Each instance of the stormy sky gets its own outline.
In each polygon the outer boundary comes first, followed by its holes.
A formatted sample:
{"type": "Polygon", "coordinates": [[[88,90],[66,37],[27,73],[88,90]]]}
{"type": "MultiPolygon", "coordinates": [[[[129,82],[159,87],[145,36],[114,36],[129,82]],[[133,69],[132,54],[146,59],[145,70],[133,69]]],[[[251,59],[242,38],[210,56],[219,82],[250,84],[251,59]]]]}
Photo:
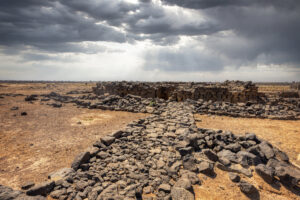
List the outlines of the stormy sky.
{"type": "Polygon", "coordinates": [[[223,81],[229,79],[237,80],[268,81],[300,81],[300,0],[294,0],[119,0],[0,0],[0,80],[74,80],[78,81],[101,80],[177,81],[223,81]]]}

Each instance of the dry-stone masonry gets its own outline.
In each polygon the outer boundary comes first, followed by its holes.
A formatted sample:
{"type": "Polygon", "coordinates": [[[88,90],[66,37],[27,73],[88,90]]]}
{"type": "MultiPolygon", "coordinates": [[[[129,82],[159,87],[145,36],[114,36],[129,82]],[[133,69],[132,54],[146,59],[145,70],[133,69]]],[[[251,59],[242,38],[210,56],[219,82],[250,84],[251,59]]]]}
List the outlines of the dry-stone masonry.
{"type": "Polygon", "coordinates": [[[256,102],[260,100],[262,95],[258,93],[258,89],[255,85],[250,82],[242,83],[244,82],[236,82],[233,84],[232,82],[216,83],[212,84],[204,83],[199,83],[169,82],[102,82],[97,83],[97,86],[93,88],[94,93],[98,95],[102,95],[108,93],[112,95],[118,95],[122,97],[129,94],[139,96],[145,98],[161,98],[166,100],[169,99],[176,101],[184,101],[188,99],[198,100],[199,99],[217,101],[223,101],[236,103],[237,102],[255,101],[256,102]]]}

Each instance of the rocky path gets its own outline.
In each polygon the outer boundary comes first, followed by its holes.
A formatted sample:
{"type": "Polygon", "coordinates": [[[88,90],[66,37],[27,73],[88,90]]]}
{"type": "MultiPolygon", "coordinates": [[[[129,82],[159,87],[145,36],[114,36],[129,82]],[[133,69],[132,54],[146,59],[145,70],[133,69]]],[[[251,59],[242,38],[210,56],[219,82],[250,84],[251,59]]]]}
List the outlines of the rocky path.
{"type": "Polygon", "coordinates": [[[169,102],[165,107],[161,107],[159,112],[145,119],[139,120],[127,125],[126,129],[111,134],[94,143],[93,147],[78,155],[70,168],[63,169],[49,175],[49,182],[34,186],[30,184],[24,186],[24,192],[13,191],[3,186],[0,187],[0,199],[43,199],[43,196],[49,196],[55,199],[87,199],[92,200],[125,199],[153,199],[194,200],[195,196],[192,185],[202,184],[197,174],[201,173],[211,177],[217,176],[214,171],[215,167],[228,172],[231,180],[239,186],[241,191],[248,196],[254,196],[258,194],[258,189],[248,182],[240,178],[240,174],[251,178],[254,169],[266,182],[271,184],[279,182],[294,191],[299,191],[299,182],[300,174],[299,170],[289,164],[289,160],[287,155],[267,142],[257,138],[255,134],[247,134],[243,136],[236,136],[230,132],[216,131],[197,128],[193,116],[194,107],[188,103],[169,102]]]}

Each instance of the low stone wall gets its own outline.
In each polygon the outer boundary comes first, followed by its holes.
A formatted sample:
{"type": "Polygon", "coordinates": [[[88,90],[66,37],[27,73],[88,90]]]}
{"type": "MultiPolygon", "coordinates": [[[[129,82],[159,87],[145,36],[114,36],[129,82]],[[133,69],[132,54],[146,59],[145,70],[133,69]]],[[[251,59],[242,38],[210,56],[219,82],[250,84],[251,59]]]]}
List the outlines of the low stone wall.
{"type": "Polygon", "coordinates": [[[300,82],[293,82],[291,85],[291,89],[294,89],[299,91],[300,89],[300,82]]]}
{"type": "Polygon", "coordinates": [[[180,101],[178,102],[184,101],[188,99],[196,100],[201,99],[206,100],[232,102],[231,103],[252,101],[257,102],[263,94],[259,94],[256,86],[250,82],[245,83],[243,82],[239,83],[238,87],[234,87],[235,85],[230,82],[209,84],[207,83],[190,83],[176,82],[172,83],[168,82],[158,82],[152,83],[148,82],[99,82],[96,87],[93,88],[93,92],[97,95],[102,95],[107,93],[111,95],[118,95],[122,97],[128,94],[132,95],[136,95],[145,98],[161,98],[167,100],[180,101]]]}

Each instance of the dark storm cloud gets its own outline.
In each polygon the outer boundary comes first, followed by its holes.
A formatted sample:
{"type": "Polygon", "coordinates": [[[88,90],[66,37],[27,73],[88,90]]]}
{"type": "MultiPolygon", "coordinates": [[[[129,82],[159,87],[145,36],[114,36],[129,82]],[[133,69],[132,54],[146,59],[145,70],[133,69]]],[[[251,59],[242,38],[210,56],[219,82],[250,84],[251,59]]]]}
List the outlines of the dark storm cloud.
{"type": "Polygon", "coordinates": [[[299,36],[300,32],[300,25],[299,21],[300,17],[300,9],[296,4],[295,7],[291,9],[287,9],[279,7],[269,6],[264,7],[258,6],[233,8],[225,7],[213,9],[209,9],[205,12],[207,15],[223,24],[228,30],[232,30],[234,36],[229,37],[225,36],[219,37],[210,37],[206,47],[212,48],[234,60],[244,60],[245,63],[254,62],[266,64],[294,64],[296,67],[300,62],[299,51],[300,53],[300,45],[299,47],[300,40],[299,36]]]}
{"type": "MultiPolygon", "coordinates": [[[[39,49],[44,52],[55,53],[67,52],[82,53],[94,53],[108,51],[105,47],[89,46],[84,46],[83,42],[104,41],[119,43],[129,42],[134,45],[136,41],[148,40],[162,48],[158,50],[152,50],[145,54],[145,60],[149,62],[144,67],[149,69],[153,68],[172,71],[194,71],[223,70],[226,65],[237,67],[244,65],[253,66],[260,64],[277,64],[299,66],[300,60],[299,54],[300,50],[300,1],[296,0],[170,0],[162,0],[162,4],[147,0],[140,0],[136,4],[121,0],[24,0],[0,0],[0,46],[3,54],[19,54],[21,50],[39,49]],[[192,45],[184,45],[183,49],[175,50],[168,47],[175,45],[181,41],[182,36],[189,36],[201,45],[206,51],[200,51],[192,45]]],[[[40,60],[52,58],[48,57],[28,55],[27,59],[40,60]]]]}
{"type": "Polygon", "coordinates": [[[28,1],[10,1],[5,0],[0,2],[0,45],[10,46],[13,45],[26,45],[38,47],[44,46],[46,49],[48,44],[52,46],[64,44],[68,45],[71,42],[94,41],[106,41],[119,42],[121,43],[126,41],[125,34],[108,25],[99,23],[92,18],[88,18],[77,12],[63,5],[56,1],[36,1],[32,0],[28,1]]]}
{"type": "Polygon", "coordinates": [[[176,5],[182,7],[194,9],[203,9],[219,7],[236,6],[250,6],[254,5],[265,6],[274,6],[282,9],[286,8],[290,9],[295,7],[296,6],[300,7],[299,6],[299,1],[297,0],[284,0],[286,1],[278,0],[162,0],[163,3],[172,5],[176,5]]]}
{"type": "Polygon", "coordinates": [[[118,24],[122,23],[122,19],[127,16],[130,11],[133,12],[137,10],[138,6],[134,4],[129,4],[122,0],[103,0],[99,1],[93,0],[84,0],[86,1],[78,0],[66,0],[61,2],[64,5],[76,11],[80,11],[96,19],[101,20],[106,20],[107,23],[115,25],[120,25],[118,24]]]}
{"type": "MultiPolygon", "coordinates": [[[[229,65],[234,67],[245,66],[255,66],[259,64],[263,64],[267,65],[271,64],[288,65],[295,67],[299,67],[300,59],[300,45],[300,25],[299,21],[300,17],[300,1],[293,0],[283,1],[276,0],[264,1],[246,1],[241,0],[237,1],[205,0],[164,0],[164,4],[175,5],[187,8],[191,8],[202,13],[208,19],[214,22],[213,27],[220,27],[220,32],[215,32],[207,33],[208,37],[198,39],[204,47],[209,51],[214,53],[215,59],[222,57],[221,61],[223,66],[229,65]]],[[[205,70],[211,67],[207,62],[202,62],[198,67],[194,67],[195,71],[204,71],[203,63],[207,63],[205,70]]],[[[163,67],[166,62],[165,57],[157,56],[157,63],[161,63],[163,67]]],[[[162,67],[162,69],[171,71],[172,69],[162,67]]],[[[180,70],[185,71],[184,64],[180,70]]],[[[200,58],[203,54],[199,53],[200,58]]],[[[146,68],[150,68],[147,64],[146,68]]],[[[190,63],[186,62],[187,66],[190,63]]]]}

